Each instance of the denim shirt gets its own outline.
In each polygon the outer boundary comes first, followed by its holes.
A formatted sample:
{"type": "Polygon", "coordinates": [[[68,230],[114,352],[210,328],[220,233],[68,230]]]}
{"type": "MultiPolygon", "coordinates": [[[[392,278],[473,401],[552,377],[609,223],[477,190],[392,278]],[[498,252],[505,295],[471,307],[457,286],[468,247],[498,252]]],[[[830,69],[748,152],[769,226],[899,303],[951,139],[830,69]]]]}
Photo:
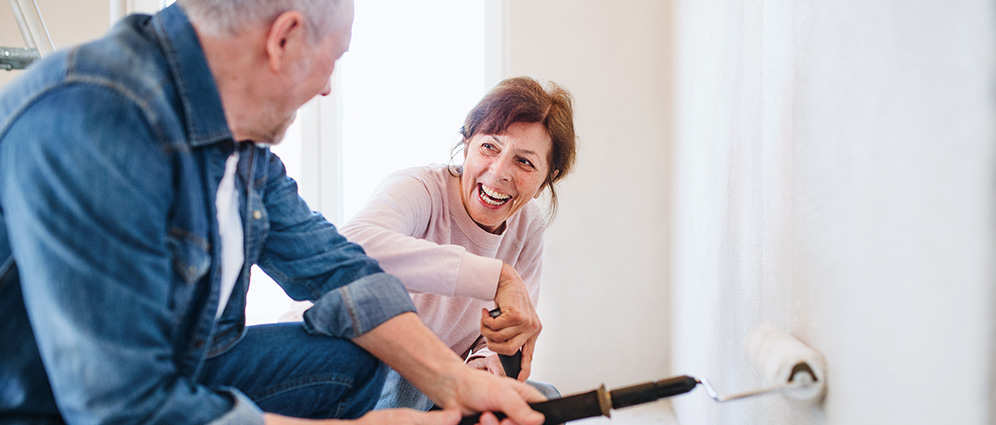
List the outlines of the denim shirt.
{"type": "Polygon", "coordinates": [[[190,423],[249,424],[262,422],[261,412],[241,392],[231,388],[205,388],[197,383],[204,360],[237,344],[245,329],[245,304],[250,265],[257,264],[279,283],[291,298],[316,303],[305,315],[305,328],[312,334],[353,339],[398,314],[415,310],[403,286],[305,204],[279,158],[265,147],[233,141],[217,89],[196,34],[180,6],[174,5],[154,16],[131,15],[97,41],[57,53],[36,64],[0,95],[0,292],[0,421],[94,423],[190,423]],[[215,321],[220,285],[219,237],[214,199],[228,156],[237,148],[240,153],[237,182],[244,232],[246,261],[223,315],[215,321]]]}

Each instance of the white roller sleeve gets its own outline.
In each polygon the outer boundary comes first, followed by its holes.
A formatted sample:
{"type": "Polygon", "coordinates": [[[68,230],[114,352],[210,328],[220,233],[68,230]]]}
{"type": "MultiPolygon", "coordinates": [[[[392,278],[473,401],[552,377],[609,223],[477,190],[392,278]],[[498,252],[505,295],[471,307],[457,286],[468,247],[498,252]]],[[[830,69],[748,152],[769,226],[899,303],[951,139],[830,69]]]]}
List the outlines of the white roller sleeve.
{"type": "Polygon", "coordinates": [[[762,324],[750,333],[746,342],[746,348],[751,362],[768,384],[775,385],[786,384],[792,377],[792,370],[798,363],[807,363],[814,373],[816,380],[816,384],[790,390],[783,393],[786,397],[801,400],[817,400],[824,394],[825,388],[826,362],[824,356],[819,352],[807,346],[797,339],[769,324],[762,324]]]}

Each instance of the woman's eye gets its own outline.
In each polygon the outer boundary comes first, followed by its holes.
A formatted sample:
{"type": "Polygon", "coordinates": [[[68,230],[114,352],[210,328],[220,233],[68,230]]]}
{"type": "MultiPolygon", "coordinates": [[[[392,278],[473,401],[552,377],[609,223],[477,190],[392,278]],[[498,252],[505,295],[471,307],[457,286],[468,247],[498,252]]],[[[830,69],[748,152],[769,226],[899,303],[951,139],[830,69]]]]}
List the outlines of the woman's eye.
{"type": "Polygon", "coordinates": [[[482,143],[481,147],[486,150],[493,151],[497,150],[496,149],[494,145],[484,142],[486,143],[482,143]]]}
{"type": "Polygon", "coordinates": [[[520,164],[521,164],[530,168],[535,168],[535,167],[532,163],[532,162],[527,159],[521,158],[523,159],[519,159],[520,164]]]}

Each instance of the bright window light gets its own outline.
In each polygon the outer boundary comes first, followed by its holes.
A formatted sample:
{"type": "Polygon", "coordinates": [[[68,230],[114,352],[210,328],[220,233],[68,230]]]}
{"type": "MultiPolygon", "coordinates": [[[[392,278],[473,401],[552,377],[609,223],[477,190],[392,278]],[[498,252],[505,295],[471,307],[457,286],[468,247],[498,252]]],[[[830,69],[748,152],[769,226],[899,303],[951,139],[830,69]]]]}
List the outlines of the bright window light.
{"type": "MultiPolygon", "coordinates": [[[[341,203],[345,220],[363,206],[381,180],[392,172],[407,167],[449,162],[451,147],[459,140],[458,132],[468,111],[485,92],[485,1],[439,0],[427,3],[407,0],[364,0],[355,2],[355,18],[350,49],[337,64],[342,89],[332,96],[340,96],[342,116],[340,146],[342,164],[321,164],[325,167],[342,167],[341,203]]],[[[247,324],[274,323],[292,302],[276,284],[254,265],[247,303],[247,324]]],[[[298,181],[302,193],[309,193],[316,183],[301,179],[300,166],[303,155],[314,155],[301,147],[317,144],[302,144],[300,122],[289,128],[285,141],[272,149],[284,161],[289,175],[298,181]]],[[[337,140],[326,135],[322,140],[337,140]]]]}
{"type": "Polygon", "coordinates": [[[341,59],[343,217],[348,220],[365,203],[380,181],[390,173],[406,167],[448,162],[452,145],[458,140],[457,136],[466,114],[481,97],[485,89],[485,46],[484,1],[446,0],[415,2],[408,0],[365,0],[356,2],[351,50],[341,59]]]}

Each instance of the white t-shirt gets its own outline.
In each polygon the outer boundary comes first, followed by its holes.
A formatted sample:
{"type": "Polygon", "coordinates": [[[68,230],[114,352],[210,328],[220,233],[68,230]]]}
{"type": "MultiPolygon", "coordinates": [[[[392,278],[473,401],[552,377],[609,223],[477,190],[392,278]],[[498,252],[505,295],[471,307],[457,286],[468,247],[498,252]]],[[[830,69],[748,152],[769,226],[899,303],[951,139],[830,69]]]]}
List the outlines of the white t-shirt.
{"type": "Polygon", "coordinates": [[[224,175],[219,185],[216,198],[216,207],[221,239],[221,290],[216,319],[220,318],[226,306],[241,270],[244,262],[243,232],[241,218],[239,214],[239,200],[238,193],[235,189],[235,175],[240,157],[236,150],[227,160],[224,175]]]}

